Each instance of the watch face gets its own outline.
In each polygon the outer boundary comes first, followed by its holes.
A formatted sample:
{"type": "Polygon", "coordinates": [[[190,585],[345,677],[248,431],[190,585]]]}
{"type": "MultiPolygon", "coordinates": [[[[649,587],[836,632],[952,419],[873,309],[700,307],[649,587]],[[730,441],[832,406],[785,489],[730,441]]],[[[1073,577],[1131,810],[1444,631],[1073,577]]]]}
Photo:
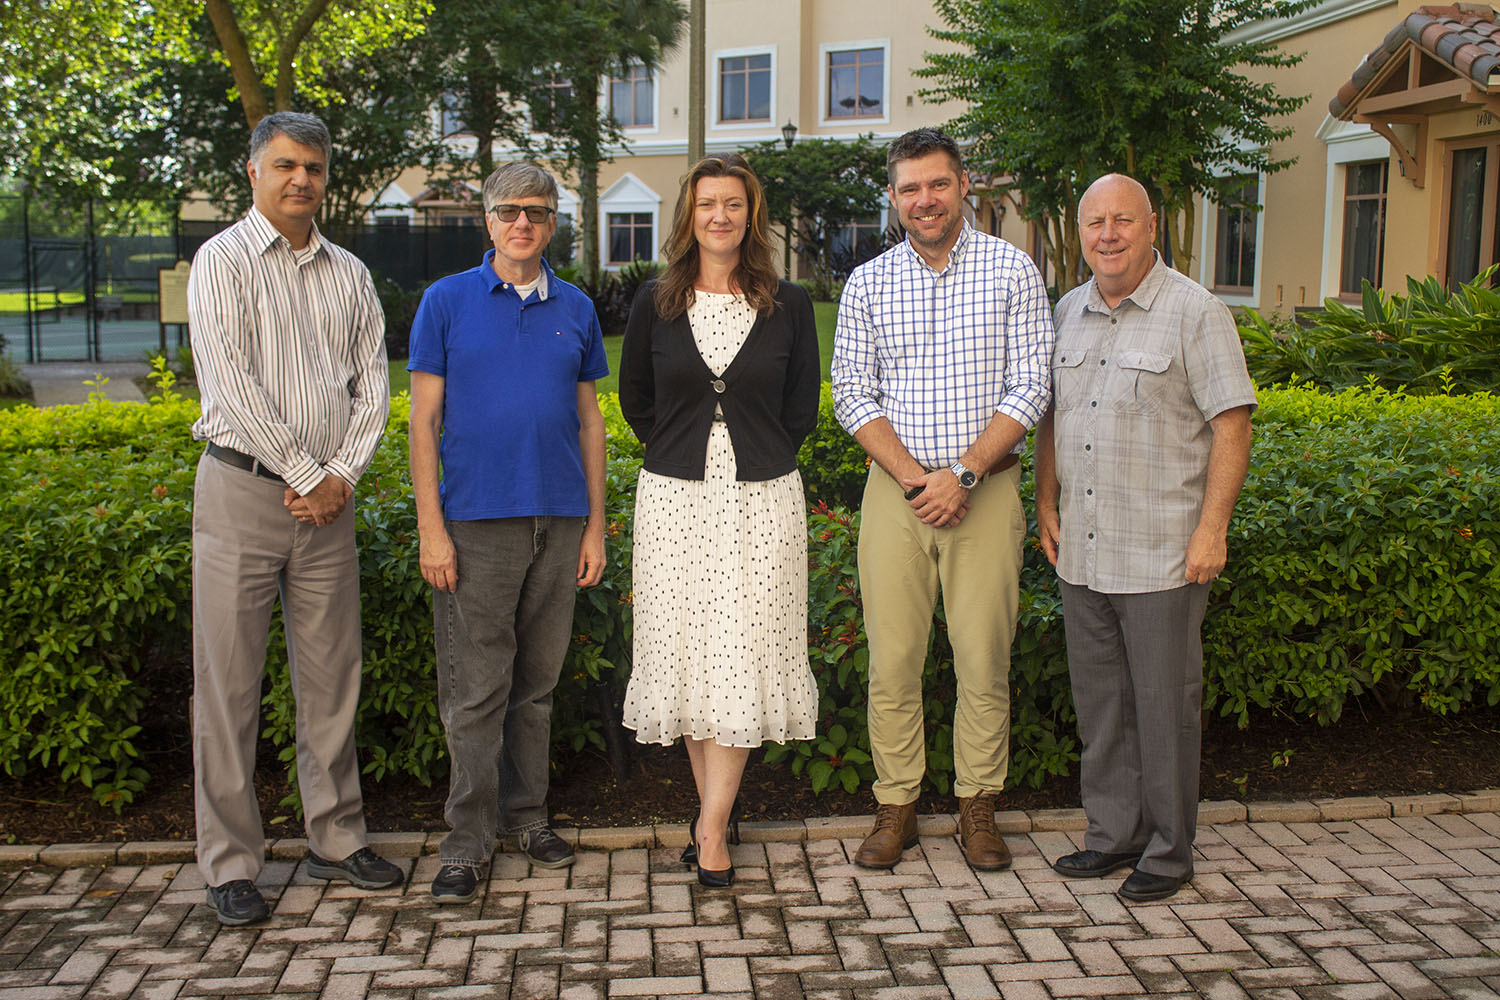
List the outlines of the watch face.
{"type": "Polygon", "coordinates": [[[972,488],[976,481],[977,477],[972,471],[966,471],[959,479],[961,485],[965,488],[972,488]]]}

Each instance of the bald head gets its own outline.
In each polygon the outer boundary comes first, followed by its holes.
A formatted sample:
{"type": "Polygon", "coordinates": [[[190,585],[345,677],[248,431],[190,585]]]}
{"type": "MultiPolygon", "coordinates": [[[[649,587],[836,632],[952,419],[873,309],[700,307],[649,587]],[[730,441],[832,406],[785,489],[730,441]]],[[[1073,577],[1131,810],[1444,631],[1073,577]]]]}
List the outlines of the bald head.
{"type": "Polygon", "coordinates": [[[1144,186],[1134,179],[1124,174],[1113,173],[1104,175],[1095,180],[1086,190],[1079,203],[1079,217],[1081,222],[1091,199],[1106,199],[1112,204],[1129,206],[1143,218],[1152,214],[1149,196],[1144,186]]]}
{"type": "Polygon", "coordinates": [[[1156,235],[1155,219],[1146,190],[1135,179],[1119,174],[1108,174],[1092,183],[1079,202],[1078,221],[1084,259],[1093,273],[1096,288],[1111,310],[1135,290],[1156,263],[1153,245],[1156,235]]]}

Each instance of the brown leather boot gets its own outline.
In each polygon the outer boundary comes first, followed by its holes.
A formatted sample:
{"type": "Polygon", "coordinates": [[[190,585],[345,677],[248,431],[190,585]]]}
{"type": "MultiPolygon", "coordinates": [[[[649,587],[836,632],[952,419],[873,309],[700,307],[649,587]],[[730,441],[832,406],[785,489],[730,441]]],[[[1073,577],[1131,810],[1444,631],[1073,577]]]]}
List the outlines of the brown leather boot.
{"type": "Polygon", "coordinates": [[[915,845],[918,839],[918,831],[915,802],[904,805],[879,804],[877,810],[874,826],[855,854],[854,862],[861,867],[880,869],[890,869],[900,861],[904,850],[915,845]]]}
{"type": "Polygon", "coordinates": [[[998,831],[994,821],[995,793],[980,793],[972,797],[959,799],[958,840],[971,867],[977,870],[994,871],[1008,868],[1012,861],[1010,853],[998,831]]]}

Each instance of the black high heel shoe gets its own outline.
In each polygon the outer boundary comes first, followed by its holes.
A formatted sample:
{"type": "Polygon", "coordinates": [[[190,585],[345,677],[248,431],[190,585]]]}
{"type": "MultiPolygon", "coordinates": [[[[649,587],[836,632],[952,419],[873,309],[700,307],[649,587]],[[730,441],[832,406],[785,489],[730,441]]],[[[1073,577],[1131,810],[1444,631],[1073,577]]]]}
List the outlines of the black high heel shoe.
{"type": "MultiPolygon", "coordinates": [[[[732,805],[726,835],[729,844],[737,845],[741,844],[740,833],[740,826],[741,810],[739,798],[737,796],[732,805]]],[[[697,854],[695,838],[696,825],[701,816],[701,810],[695,817],[690,826],[690,845],[682,850],[680,857],[681,864],[697,864],[697,854]]]]}
{"type": "MultiPolygon", "coordinates": [[[[697,875],[700,885],[710,888],[726,888],[732,885],[735,879],[735,870],[732,862],[727,869],[719,870],[711,870],[698,865],[697,870],[697,875]]],[[[693,851],[696,863],[696,831],[697,817],[690,831],[690,846],[693,851]]],[[[738,835],[736,830],[735,842],[738,842],[738,835]]]]}

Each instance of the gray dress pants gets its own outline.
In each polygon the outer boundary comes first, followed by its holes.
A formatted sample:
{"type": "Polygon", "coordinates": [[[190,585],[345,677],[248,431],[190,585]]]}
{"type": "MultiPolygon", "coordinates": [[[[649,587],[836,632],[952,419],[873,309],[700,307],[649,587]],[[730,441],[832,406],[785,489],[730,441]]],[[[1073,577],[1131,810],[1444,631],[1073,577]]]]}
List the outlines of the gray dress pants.
{"type": "Polygon", "coordinates": [[[1190,584],[1168,591],[1138,594],[1106,594],[1060,581],[1070,676],[1083,746],[1080,769],[1082,802],[1088,821],[1084,847],[1110,853],[1142,852],[1137,868],[1145,873],[1183,878],[1193,874],[1192,847],[1196,829],[1201,749],[1202,649],[1201,628],[1209,591],[1208,584],[1190,584]]]}
{"type": "Polygon", "coordinates": [[[335,522],[323,527],[300,524],[283,506],[284,485],[223,463],[205,453],[199,462],[194,495],[192,568],[194,637],[193,743],[198,863],[209,885],[256,877],[264,864],[265,840],[254,785],[255,754],[269,622],[279,593],[285,620],[291,679],[296,702],[296,742],[298,778],[310,848],[321,857],[339,861],[367,844],[354,734],[361,675],[360,593],[352,501],[335,522]]]}

